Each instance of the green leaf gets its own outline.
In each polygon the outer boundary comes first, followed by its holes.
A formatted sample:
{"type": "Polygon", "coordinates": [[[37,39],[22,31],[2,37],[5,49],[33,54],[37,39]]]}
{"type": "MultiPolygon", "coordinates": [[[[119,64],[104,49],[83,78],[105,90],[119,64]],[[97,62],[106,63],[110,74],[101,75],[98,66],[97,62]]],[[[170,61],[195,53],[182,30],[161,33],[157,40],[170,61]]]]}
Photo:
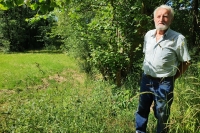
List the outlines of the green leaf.
{"type": "Polygon", "coordinates": [[[66,0],[66,3],[67,5],[70,4],[70,0],[66,0]]]}
{"type": "Polygon", "coordinates": [[[3,0],[5,1],[1,0],[0,3],[0,9],[4,10],[8,10],[10,8],[14,6],[14,5],[13,1],[3,0]]]}
{"type": "Polygon", "coordinates": [[[39,4],[40,3],[44,2],[44,0],[39,0],[39,4]]]}
{"type": "Polygon", "coordinates": [[[6,1],[2,1],[1,4],[1,5],[5,6],[2,8],[6,9],[7,8],[8,9],[14,6],[14,2],[9,0],[10,1],[7,0],[6,1]]]}
{"type": "Polygon", "coordinates": [[[32,4],[31,3],[30,7],[32,10],[36,10],[38,6],[38,4],[34,4],[36,3],[32,4]]]}
{"type": "Polygon", "coordinates": [[[50,7],[48,5],[44,4],[41,6],[40,5],[40,10],[43,14],[47,13],[47,12],[50,7]]]}
{"type": "Polygon", "coordinates": [[[24,4],[24,0],[15,0],[15,4],[18,6],[23,5],[24,4]]]}
{"type": "Polygon", "coordinates": [[[8,10],[8,7],[4,4],[0,4],[0,9],[3,10],[8,10]]]}
{"type": "Polygon", "coordinates": [[[131,9],[133,10],[135,10],[139,7],[136,7],[132,6],[131,9]]]}

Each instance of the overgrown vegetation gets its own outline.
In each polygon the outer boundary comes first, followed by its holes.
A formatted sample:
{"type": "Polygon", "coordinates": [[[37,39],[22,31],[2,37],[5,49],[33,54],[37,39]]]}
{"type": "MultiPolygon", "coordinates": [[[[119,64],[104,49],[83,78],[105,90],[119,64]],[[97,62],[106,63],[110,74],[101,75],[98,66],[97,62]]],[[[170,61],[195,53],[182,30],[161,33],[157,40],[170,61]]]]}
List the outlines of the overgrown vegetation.
{"type": "MultiPolygon", "coordinates": [[[[127,1],[121,0],[116,1],[112,0],[26,0],[0,0],[0,31],[0,50],[7,54],[0,54],[0,132],[106,132],[115,133],[128,132],[134,132],[134,113],[137,109],[138,95],[138,84],[141,73],[142,51],[143,35],[150,29],[154,28],[152,18],[152,14],[155,7],[164,4],[171,5],[175,11],[175,18],[171,28],[181,33],[187,38],[189,50],[192,58],[192,64],[190,68],[184,76],[177,80],[175,88],[175,97],[172,112],[170,125],[170,132],[185,133],[196,133],[200,132],[199,121],[200,116],[199,111],[199,102],[200,98],[199,87],[200,72],[199,61],[200,38],[199,15],[199,4],[198,0],[144,0],[131,0],[127,1]],[[63,51],[68,54],[54,53],[31,53],[11,54],[17,51],[37,50],[39,49],[63,51]]],[[[152,112],[149,120],[148,131],[154,133],[155,119],[152,112]]]]}
{"type": "MultiPolygon", "coordinates": [[[[134,113],[137,109],[138,95],[138,86],[137,82],[130,77],[124,86],[118,87],[102,80],[102,77],[97,76],[92,79],[82,72],[77,65],[78,61],[64,54],[32,53],[25,54],[0,54],[0,63],[2,64],[0,78],[5,82],[1,82],[0,97],[0,132],[73,132],[111,132],[109,133],[135,132],[134,125],[134,113]],[[27,80],[26,74],[31,71],[34,72],[28,76],[30,80],[27,80]],[[17,84],[15,83],[20,80],[23,82],[17,84]],[[39,67],[35,64],[36,62],[41,65],[39,67]],[[13,73],[9,76],[5,73],[13,73]],[[12,68],[8,68],[8,66],[13,66],[12,68]],[[23,65],[25,61],[27,65],[23,65]],[[9,87],[4,84],[11,85],[9,87]]],[[[193,64],[184,76],[177,80],[175,88],[175,99],[172,107],[170,127],[172,133],[176,132],[179,133],[196,133],[200,132],[199,121],[200,112],[199,107],[200,94],[198,90],[200,86],[199,81],[200,77],[199,74],[200,64],[193,64]]],[[[154,128],[156,124],[152,111],[149,121],[148,130],[151,133],[155,133],[154,128]]]]}
{"type": "Polygon", "coordinates": [[[1,18],[0,30],[2,31],[0,35],[0,48],[5,52],[20,51],[24,51],[32,49],[44,49],[53,50],[57,49],[65,51],[81,59],[82,68],[88,73],[93,74],[97,71],[103,76],[105,80],[112,80],[119,86],[124,84],[129,75],[133,73],[138,76],[141,72],[141,66],[140,66],[142,59],[142,47],[144,34],[150,29],[154,28],[153,19],[153,12],[156,7],[162,4],[167,4],[172,6],[175,11],[175,19],[171,26],[171,28],[183,34],[187,39],[192,57],[199,56],[200,42],[200,38],[199,34],[200,29],[199,24],[199,4],[198,0],[153,0],[131,0],[127,1],[121,0],[116,1],[112,0],[87,0],[83,1],[79,0],[38,0],[4,0],[0,1],[0,8],[4,10],[0,12],[1,18]]]}

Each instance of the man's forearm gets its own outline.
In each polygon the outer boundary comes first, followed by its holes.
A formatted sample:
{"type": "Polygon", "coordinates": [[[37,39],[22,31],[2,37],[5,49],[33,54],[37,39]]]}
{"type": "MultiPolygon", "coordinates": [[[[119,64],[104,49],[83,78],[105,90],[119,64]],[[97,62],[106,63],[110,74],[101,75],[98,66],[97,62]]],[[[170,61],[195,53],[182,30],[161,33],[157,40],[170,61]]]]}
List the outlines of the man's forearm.
{"type": "Polygon", "coordinates": [[[188,68],[190,64],[190,62],[181,62],[181,63],[178,67],[178,69],[174,77],[176,79],[182,75],[188,68]]]}

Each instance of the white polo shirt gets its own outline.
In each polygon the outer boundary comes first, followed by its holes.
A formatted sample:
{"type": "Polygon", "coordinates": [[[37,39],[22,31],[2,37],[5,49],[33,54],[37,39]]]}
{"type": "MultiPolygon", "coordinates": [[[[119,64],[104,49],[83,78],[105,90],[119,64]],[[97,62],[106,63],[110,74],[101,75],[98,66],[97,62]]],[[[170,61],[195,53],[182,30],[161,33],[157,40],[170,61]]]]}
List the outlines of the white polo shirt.
{"type": "Polygon", "coordinates": [[[143,51],[145,54],[145,56],[143,64],[143,69],[145,74],[150,75],[153,77],[168,77],[173,76],[175,75],[178,68],[177,68],[180,62],[188,61],[191,59],[189,54],[188,52],[187,43],[185,37],[181,34],[170,29],[168,29],[161,39],[156,42],[156,38],[155,33],[156,35],[156,29],[147,32],[144,39],[144,44],[143,51]]]}

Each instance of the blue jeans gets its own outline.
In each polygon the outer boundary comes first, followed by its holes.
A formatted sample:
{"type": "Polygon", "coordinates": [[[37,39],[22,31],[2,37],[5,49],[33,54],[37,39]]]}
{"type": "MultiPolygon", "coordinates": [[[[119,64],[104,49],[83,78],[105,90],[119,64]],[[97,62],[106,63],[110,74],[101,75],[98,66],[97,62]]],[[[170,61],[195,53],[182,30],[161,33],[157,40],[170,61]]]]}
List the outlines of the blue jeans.
{"type": "Polygon", "coordinates": [[[167,124],[170,113],[170,108],[173,101],[173,100],[174,78],[172,77],[163,78],[162,80],[154,79],[148,77],[147,75],[143,74],[142,77],[140,91],[139,104],[138,109],[135,115],[136,123],[136,131],[140,132],[141,133],[145,133],[146,131],[148,119],[148,116],[150,112],[150,108],[154,100],[154,104],[153,108],[154,114],[157,119],[157,133],[164,133],[168,132],[167,124]]]}

